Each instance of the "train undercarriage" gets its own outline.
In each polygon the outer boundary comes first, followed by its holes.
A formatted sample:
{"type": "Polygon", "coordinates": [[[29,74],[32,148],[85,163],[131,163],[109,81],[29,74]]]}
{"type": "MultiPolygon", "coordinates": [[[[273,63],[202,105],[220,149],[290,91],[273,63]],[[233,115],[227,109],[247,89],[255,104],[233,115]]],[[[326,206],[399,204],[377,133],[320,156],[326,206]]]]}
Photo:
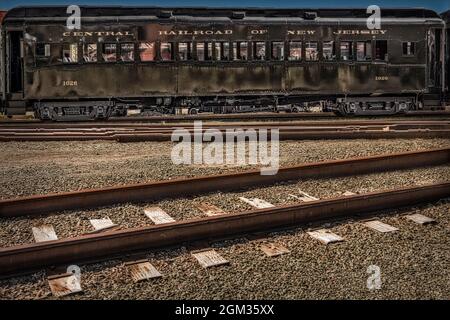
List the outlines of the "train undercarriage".
{"type": "Polygon", "coordinates": [[[31,106],[37,119],[58,121],[65,120],[96,120],[107,119],[113,116],[117,117],[125,116],[129,113],[138,113],[150,115],[167,114],[185,114],[194,115],[200,113],[214,113],[219,114],[265,112],[332,112],[341,116],[368,116],[400,114],[411,111],[422,110],[439,110],[444,109],[444,105],[440,103],[440,98],[432,95],[407,95],[403,96],[354,96],[340,97],[326,96],[316,97],[312,96],[308,97],[294,96],[240,97],[164,97],[130,100],[125,99],[70,101],[43,101],[33,102],[31,106]]]}

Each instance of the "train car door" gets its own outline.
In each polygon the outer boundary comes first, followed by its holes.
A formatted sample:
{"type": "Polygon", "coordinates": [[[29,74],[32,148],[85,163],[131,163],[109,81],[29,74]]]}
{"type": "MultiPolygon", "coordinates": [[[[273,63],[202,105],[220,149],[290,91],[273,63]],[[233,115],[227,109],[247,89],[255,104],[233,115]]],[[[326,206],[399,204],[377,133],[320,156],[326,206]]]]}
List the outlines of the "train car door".
{"type": "Polygon", "coordinates": [[[7,42],[6,54],[8,81],[8,92],[11,93],[11,100],[18,100],[23,98],[23,59],[24,55],[23,36],[23,31],[8,31],[7,34],[6,44],[7,42]]]}
{"type": "Polygon", "coordinates": [[[441,49],[442,43],[442,29],[432,29],[428,31],[428,55],[427,53],[428,61],[428,87],[433,88],[438,88],[441,86],[442,74],[442,55],[443,53],[441,49]]]}
{"type": "Polygon", "coordinates": [[[445,90],[447,93],[447,98],[450,102],[450,20],[448,23],[447,21],[446,36],[446,42],[445,40],[446,48],[446,52],[445,57],[446,55],[446,60],[444,65],[445,79],[445,90]]]}

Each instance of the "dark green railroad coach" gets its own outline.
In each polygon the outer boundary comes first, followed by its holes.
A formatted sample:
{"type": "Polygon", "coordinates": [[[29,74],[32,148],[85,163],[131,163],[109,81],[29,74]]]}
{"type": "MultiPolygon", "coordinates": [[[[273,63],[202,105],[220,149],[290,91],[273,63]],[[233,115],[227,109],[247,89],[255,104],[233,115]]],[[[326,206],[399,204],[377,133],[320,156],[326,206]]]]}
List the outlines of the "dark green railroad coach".
{"type": "Polygon", "coordinates": [[[436,12],[423,9],[381,9],[381,28],[369,29],[367,22],[370,15],[363,9],[250,9],[81,7],[81,27],[73,30],[67,26],[69,15],[66,7],[20,7],[8,11],[2,23],[1,64],[3,110],[8,116],[33,111],[40,119],[106,118],[113,114],[122,116],[130,107],[173,114],[178,108],[188,108],[192,114],[200,111],[235,112],[248,105],[255,110],[276,108],[280,105],[289,105],[295,110],[311,103],[319,103],[322,107],[344,115],[355,114],[392,114],[411,110],[442,109],[446,77],[445,72],[445,22],[436,12]]]}

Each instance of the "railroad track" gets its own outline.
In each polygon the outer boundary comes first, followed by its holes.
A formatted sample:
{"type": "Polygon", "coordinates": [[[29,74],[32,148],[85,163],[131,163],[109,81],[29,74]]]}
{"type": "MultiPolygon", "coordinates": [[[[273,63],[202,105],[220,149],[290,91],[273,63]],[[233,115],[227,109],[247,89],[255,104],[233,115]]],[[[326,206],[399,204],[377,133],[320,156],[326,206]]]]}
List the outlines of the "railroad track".
{"type": "MultiPolygon", "coordinates": [[[[114,122],[118,123],[123,122],[174,122],[200,120],[205,121],[252,121],[256,120],[263,121],[287,121],[311,119],[332,119],[335,121],[345,121],[347,118],[337,116],[333,113],[329,112],[302,112],[300,113],[252,113],[230,114],[208,114],[186,115],[163,115],[147,116],[143,115],[139,116],[115,117],[112,117],[106,121],[97,121],[94,123],[109,123],[114,122]]],[[[450,117],[450,111],[414,111],[403,114],[385,116],[391,118],[407,118],[418,117],[435,118],[450,117]]],[[[37,119],[5,119],[0,121],[0,123],[29,123],[31,122],[40,123],[41,121],[37,119]]],[[[357,119],[368,119],[377,120],[381,116],[362,116],[357,119]]],[[[65,123],[63,121],[58,123],[65,123]]]]}
{"type": "MultiPolygon", "coordinates": [[[[436,184],[341,197],[291,205],[190,220],[169,223],[161,225],[132,229],[111,231],[42,243],[29,244],[0,249],[0,273],[4,276],[30,271],[49,266],[84,261],[97,261],[138,251],[158,249],[169,246],[177,246],[195,241],[215,241],[225,237],[231,237],[278,228],[292,227],[304,223],[350,216],[357,214],[369,214],[376,211],[397,208],[435,201],[444,198],[450,197],[450,182],[444,181],[436,184]]],[[[345,160],[323,162],[281,169],[277,176],[261,176],[259,171],[251,171],[235,174],[205,177],[101,189],[31,197],[0,201],[0,216],[6,219],[19,216],[55,213],[59,211],[94,207],[127,202],[146,202],[159,199],[198,195],[215,191],[229,191],[277,183],[307,178],[332,177],[441,165],[450,163],[450,148],[415,152],[411,152],[345,160]]]]}
{"type": "Polygon", "coordinates": [[[279,140],[325,139],[367,139],[390,138],[443,138],[450,137],[450,121],[400,121],[390,120],[388,121],[349,121],[335,122],[323,121],[280,123],[280,122],[228,124],[202,124],[201,128],[196,127],[192,123],[171,125],[165,124],[154,125],[130,123],[114,124],[96,124],[93,128],[92,123],[66,124],[59,123],[43,124],[6,124],[0,125],[0,141],[69,141],[108,140],[122,142],[155,141],[171,141],[173,131],[182,128],[191,134],[202,134],[209,129],[214,129],[234,139],[236,135],[235,131],[239,129],[279,129],[279,140]]]}

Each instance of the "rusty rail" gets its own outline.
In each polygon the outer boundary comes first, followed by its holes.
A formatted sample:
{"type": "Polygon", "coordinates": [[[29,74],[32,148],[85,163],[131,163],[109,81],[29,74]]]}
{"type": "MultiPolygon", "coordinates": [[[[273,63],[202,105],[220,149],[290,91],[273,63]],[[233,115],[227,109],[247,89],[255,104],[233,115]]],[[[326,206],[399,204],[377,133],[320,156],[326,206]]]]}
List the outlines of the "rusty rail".
{"type": "MultiPolygon", "coordinates": [[[[231,127],[284,127],[288,126],[311,127],[332,127],[355,126],[409,126],[410,128],[419,126],[450,125],[450,118],[443,118],[438,120],[410,120],[406,119],[372,120],[334,120],[330,121],[318,120],[313,121],[309,120],[283,122],[279,121],[267,121],[263,122],[259,121],[237,122],[202,122],[203,127],[220,127],[224,128],[231,127]]],[[[130,120],[126,121],[113,122],[109,121],[105,122],[68,122],[70,123],[60,122],[21,122],[11,121],[13,122],[0,121],[0,130],[13,129],[99,129],[122,128],[144,129],[147,128],[167,128],[192,127],[194,122],[166,123],[159,123],[143,122],[130,120]]]]}
{"type": "Polygon", "coordinates": [[[195,178],[146,183],[71,192],[55,194],[33,196],[7,200],[0,200],[0,217],[12,217],[41,214],[65,210],[82,209],[131,202],[153,201],[165,198],[172,198],[202,194],[217,191],[227,191],[240,190],[251,187],[267,185],[292,180],[362,174],[376,172],[445,164],[450,162],[450,148],[421,151],[400,153],[342,160],[328,161],[281,168],[276,175],[261,175],[260,170],[253,170],[240,173],[208,176],[195,178]]]}
{"type": "MultiPolygon", "coordinates": [[[[224,133],[229,129],[278,129],[280,133],[279,140],[344,139],[417,138],[450,138],[450,121],[397,121],[393,120],[377,121],[344,121],[312,121],[283,123],[278,122],[229,124],[231,123],[211,124],[206,123],[202,125],[202,130],[215,129],[224,133]]],[[[25,123],[13,124],[0,122],[0,141],[73,141],[108,140],[122,142],[157,141],[171,141],[173,130],[181,128],[188,130],[191,134],[195,133],[193,123],[177,124],[112,123],[25,123]]],[[[228,133],[229,137],[234,137],[233,133],[228,133]]]]}
{"type": "MultiPolygon", "coordinates": [[[[408,130],[396,131],[392,130],[387,132],[373,130],[371,131],[354,131],[350,132],[338,131],[287,132],[280,132],[279,137],[279,141],[310,140],[339,140],[362,139],[417,139],[450,138],[450,130],[408,130]]],[[[0,135],[0,142],[24,142],[77,141],[95,141],[99,140],[110,141],[115,141],[123,143],[142,142],[166,142],[171,141],[171,134],[163,133],[137,134],[131,133],[129,134],[93,135],[84,134],[56,135],[0,135]]],[[[270,133],[268,137],[270,140],[270,133]]]]}
{"type": "MultiPolygon", "coordinates": [[[[346,118],[339,117],[331,112],[315,112],[285,113],[279,113],[261,112],[259,113],[217,114],[178,115],[137,116],[117,117],[113,117],[106,121],[84,121],[94,123],[115,122],[125,122],[129,121],[138,122],[171,122],[186,121],[201,120],[206,121],[210,120],[219,121],[244,121],[248,120],[252,121],[256,119],[259,120],[276,120],[287,121],[307,119],[333,119],[339,121],[344,121],[346,118]]],[[[413,111],[403,114],[383,116],[395,119],[399,118],[422,117],[445,117],[450,116],[450,112],[446,111],[413,111]]],[[[25,119],[1,120],[0,118],[0,123],[21,123],[40,122],[40,120],[34,119],[25,119]]],[[[357,118],[368,119],[366,118],[372,119],[380,116],[361,116],[357,118]]],[[[68,122],[61,121],[60,123],[66,123],[68,122]]]]}
{"type": "Polygon", "coordinates": [[[406,188],[326,200],[321,200],[303,204],[251,211],[214,217],[201,218],[155,226],[108,232],[98,235],[86,235],[70,239],[59,240],[0,249],[0,275],[29,271],[48,266],[58,264],[71,263],[97,259],[104,259],[113,255],[128,253],[139,250],[158,249],[163,247],[180,245],[184,243],[200,240],[211,240],[253,232],[270,230],[276,228],[291,227],[304,223],[357,214],[364,214],[380,210],[391,209],[435,201],[450,196],[450,181],[445,183],[406,188]]]}
{"type": "MultiPolygon", "coordinates": [[[[279,141],[296,140],[310,140],[343,139],[347,140],[350,139],[418,139],[441,138],[450,138],[450,130],[428,130],[418,129],[416,130],[392,130],[388,131],[376,130],[364,130],[342,131],[337,130],[323,131],[319,130],[315,131],[280,131],[279,136],[279,141]]],[[[152,133],[148,134],[144,133],[117,133],[109,140],[115,140],[121,142],[171,141],[171,134],[163,133],[164,134],[152,133]]],[[[270,133],[267,138],[270,140],[270,133]]],[[[62,140],[65,138],[61,138],[58,140],[62,140]]],[[[3,139],[0,136],[0,141],[3,139]]]]}

